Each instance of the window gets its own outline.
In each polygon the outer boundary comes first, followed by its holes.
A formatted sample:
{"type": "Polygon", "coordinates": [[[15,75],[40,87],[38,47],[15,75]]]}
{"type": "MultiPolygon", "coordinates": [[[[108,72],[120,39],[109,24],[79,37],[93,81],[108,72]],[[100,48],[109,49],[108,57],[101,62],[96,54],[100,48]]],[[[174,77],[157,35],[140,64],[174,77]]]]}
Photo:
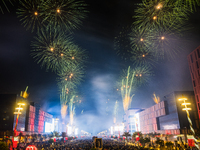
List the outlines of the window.
{"type": "Polygon", "coordinates": [[[193,60],[192,55],[191,53],[190,57],[192,64],[193,62],[193,60]]]}
{"type": "Polygon", "coordinates": [[[195,80],[193,80],[193,86],[196,87],[195,80]]]}
{"type": "Polygon", "coordinates": [[[196,52],[194,52],[195,56],[196,61],[197,59],[196,52]]]}
{"type": "Polygon", "coordinates": [[[199,68],[198,61],[196,61],[196,65],[198,69],[199,68]]]}
{"type": "Polygon", "coordinates": [[[198,58],[200,58],[200,53],[198,48],[197,50],[198,58]]]}

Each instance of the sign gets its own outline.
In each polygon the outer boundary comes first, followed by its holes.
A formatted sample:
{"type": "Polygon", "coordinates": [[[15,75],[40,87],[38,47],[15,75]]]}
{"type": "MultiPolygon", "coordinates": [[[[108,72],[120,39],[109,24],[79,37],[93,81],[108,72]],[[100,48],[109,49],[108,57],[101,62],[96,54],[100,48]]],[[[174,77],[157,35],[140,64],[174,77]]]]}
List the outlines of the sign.
{"type": "Polygon", "coordinates": [[[26,147],[26,150],[38,150],[36,146],[34,145],[30,145],[26,147]]]}
{"type": "Polygon", "coordinates": [[[103,143],[102,138],[95,138],[95,144],[94,142],[95,148],[103,148],[103,143]]]}

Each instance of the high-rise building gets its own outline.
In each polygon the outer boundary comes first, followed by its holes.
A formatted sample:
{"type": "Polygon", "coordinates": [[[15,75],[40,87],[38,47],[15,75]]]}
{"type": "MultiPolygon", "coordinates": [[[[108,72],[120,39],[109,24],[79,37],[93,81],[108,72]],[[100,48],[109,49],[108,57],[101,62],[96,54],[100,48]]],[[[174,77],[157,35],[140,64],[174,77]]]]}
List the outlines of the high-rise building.
{"type": "Polygon", "coordinates": [[[163,101],[151,107],[146,109],[143,111],[139,113],[140,127],[142,133],[155,133],[153,132],[164,134],[181,134],[186,132],[186,130],[190,130],[190,126],[189,121],[188,121],[186,112],[182,109],[184,108],[179,99],[183,97],[186,98],[188,103],[192,104],[188,106],[192,109],[189,111],[191,122],[192,120],[193,127],[195,130],[199,130],[199,120],[193,91],[175,91],[171,93],[165,96],[164,95],[163,101]]]}
{"type": "Polygon", "coordinates": [[[193,86],[196,102],[198,112],[199,120],[200,118],[200,68],[199,70],[200,66],[200,46],[198,47],[192,52],[187,56],[189,64],[189,67],[191,75],[193,86]]]}

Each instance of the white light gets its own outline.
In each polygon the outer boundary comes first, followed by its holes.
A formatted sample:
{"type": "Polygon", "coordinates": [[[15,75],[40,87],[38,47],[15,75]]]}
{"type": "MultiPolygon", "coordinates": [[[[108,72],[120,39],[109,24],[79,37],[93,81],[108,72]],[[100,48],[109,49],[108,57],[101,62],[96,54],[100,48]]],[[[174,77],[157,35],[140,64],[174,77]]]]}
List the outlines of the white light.
{"type": "Polygon", "coordinates": [[[53,132],[53,130],[54,128],[52,123],[46,122],[45,123],[45,133],[48,132],[48,133],[53,132]]]}
{"type": "Polygon", "coordinates": [[[182,103],[182,105],[191,105],[191,103],[182,103]]]}
{"type": "Polygon", "coordinates": [[[78,135],[78,128],[75,128],[75,135],[78,135]]]}
{"type": "Polygon", "coordinates": [[[193,110],[190,108],[184,108],[181,110],[193,110]]]}
{"type": "Polygon", "coordinates": [[[72,127],[71,126],[67,126],[67,132],[70,136],[72,133],[72,127]]]}
{"type": "Polygon", "coordinates": [[[14,112],[14,114],[23,114],[20,112],[14,112]]]}
{"type": "Polygon", "coordinates": [[[185,100],[187,100],[187,98],[186,98],[177,99],[180,101],[185,100]]]}

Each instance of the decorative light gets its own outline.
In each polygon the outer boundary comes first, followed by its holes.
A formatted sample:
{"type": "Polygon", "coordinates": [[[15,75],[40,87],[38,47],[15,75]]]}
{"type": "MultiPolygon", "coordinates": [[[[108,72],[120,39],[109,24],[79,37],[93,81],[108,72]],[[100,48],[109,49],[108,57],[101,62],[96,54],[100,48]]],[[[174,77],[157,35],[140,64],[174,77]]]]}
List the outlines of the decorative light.
{"type": "Polygon", "coordinates": [[[61,53],[61,56],[63,56],[63,53],[61,53]]]}
{"type": "Polygon", "coordinates": [[[145,57],[144,53],[142,56],[143,57],[145,57]]]}
{"type": "Polygon", "coordinates": [[[74,57],[71,58],[74,59],[74,57]]]}
{"type": "Polygon", "coordinates": [[[67,81],[67,78],[64,79],[67,81]]]}
{"type": "Polygon", "coordinates": [[[142,37],[140,40],[141,42],[145,40],[143,39],[142,37]]]}
{"type": "Polygon", "coordinates": [[[141,77],[142,75],[143,74],[138,75],[141,77]]]}
{"type": "Polygon", "coordinates": [[[38,14],[38,12],[35,12],[34,15],[37,16],[38,14]]]}
{"type": "Polygon", "coordinates": [[[136,74],[136,76],[137,78],[138,74],[136,74]]]}

